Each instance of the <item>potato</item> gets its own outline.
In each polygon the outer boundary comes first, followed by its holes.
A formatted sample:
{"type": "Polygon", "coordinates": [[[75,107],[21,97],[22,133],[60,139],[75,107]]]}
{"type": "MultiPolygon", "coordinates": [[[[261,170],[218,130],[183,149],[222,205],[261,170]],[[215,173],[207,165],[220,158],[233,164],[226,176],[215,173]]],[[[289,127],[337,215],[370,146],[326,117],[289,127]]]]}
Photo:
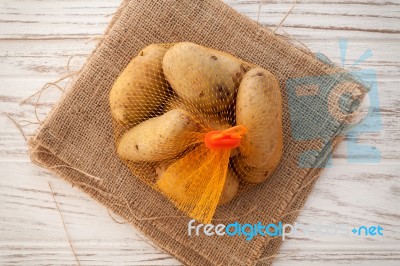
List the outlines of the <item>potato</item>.
{"type": "Polygon", "coordinates": [[[112,114],[115,120],[124,125],[135,125],[153,116],[155,111],[165,102],[170,92],[170,88],[164,77],[162,69],[162,59],[167,50],[166,48],[155,44],[152,44],[143,49],[138,56],[131,60],[124,70],[116,80],[110,92],[109,100],[112,114]]]}
{"type": "MultiPolygon", "coordinates": [[[[232,200],[237,193],[239,188],[239,180],[233,171],[229,168],[228,169],[226,179],[221,195],[218,205],[222,205],[232,200]]],[[[157,172],[156,181],[160,179],[165,172],[169,166],[171,164],[175,162],[177,160],[171,160],[173,161],[164,162],[160,163],[156,168],[156,174],[157,172]]],[[[181,191],[178,193],[185,193],[185,191],[181,191]]],[[[173,185],[176,182],[172,182],[173,185]]]]}
{"type": "Polygon", "coordinates": [[[165,77],[172,87],[175,92],[186,102],[208,112],[218,112],[226,109],[233,100],[236,94],[237,89],[244,74],[250,68],[249,64],[229,54],[208,48],[203,46],[188,42],[183,42],[175,45],[168,50],[164,56],[162,65],[165,77]]]}
{"type": "Polygon", "coordinates": [[[222,205],[232,200],[237,193],[239,189],[239,180],[236,175],[232,170],[231,168],[228,168],[226,179],[224,186],[218,205],[222,205]]]}
{"type": "Polygon", "coordinates": [[[243,180],[250,183],[258,183],[263,181],[271,175],[278,165],[282,155],[283,149],[282,118],[282,101],[279,88],[279,84],[273,74],[266,70],[258,67],[253,69],[246,73],[240,85],[238,92],[236,106],[236,116],[237,124],[246,127],[248,131],[243,138],[239,147],[240,155],[234,158],[234,167],[239,177],[243,180]]]}
{"type": "Polygon", "coordinates": [[[160,116],[149,119],[134,127],[125,133],[118,144],[117,153],[123,159],[134,161],[159,161],[172,158],[184,151],[193,142],[192,135],[199,130],[200,126],[197,122],[182,109],[174,109],[160,116]]]}

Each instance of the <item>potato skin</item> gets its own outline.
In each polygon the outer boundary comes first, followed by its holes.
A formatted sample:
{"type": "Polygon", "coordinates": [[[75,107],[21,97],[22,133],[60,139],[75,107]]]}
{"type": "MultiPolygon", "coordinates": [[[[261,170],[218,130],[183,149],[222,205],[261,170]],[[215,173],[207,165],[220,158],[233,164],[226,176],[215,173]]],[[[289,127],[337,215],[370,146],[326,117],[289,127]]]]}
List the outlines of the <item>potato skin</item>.
{"type": "Polygon", "coordinates": [[[191,135],[199,130],[199,124],[192,119],[188,114],[188,113],[181,109],[174,109],[160,116],[148,119],[126,132],[121,139],[118,145],[117,152],[120,158],[132,161],[159,161],[169,159],[174,157],[185,150],[191,143],[191,135]]]}
{"type": "Polygon", "coordinates": [[[248,131],[244,137],[239,148],[241,154],[233,159],[233,164],[238,175],[243,181],[251,183],[258,183],[263,181],[271,175],[279,164],[283,150],[282,117],[282,101],[278,82],[272,73],[264,69],[257,67],[246,73],[240,85],[238,92],[236,106],[236,116],[237,124],[246,127],[248,131]]]}
{"type": "Polygon", "coordinates": [[[239,183],[240,183],[238,178],[231,168],[228,168],[226,179],[218,205],[222,205],[227,203],[231,201],[235,196],[237,193],[239,189],[239,183]]]}
{"type": "MultiPolygon", "coordinates": [[[[240,183],[238,178],[231,168],[228,168],[226,179],[220,198],[218,205],[222,205],[227,203],[232,200],[237,193],[239,189],[239,185],[240,183]]],[[[162,162],[156,167],[156,182],[160,179],[167,169],[172,163],[176,162],[176,160],[170,160],[172,161],[162,162]]],[[[183,190],[181,193],[185,193],[183,190]]]]}
{"type": "Polygon", "coordinates": [[[244,74],[250,68],[249,64],[229,54],[222,52],[189,42],[183,42],[175,45],[168,50],[163,59],[163,68],[165,77],[177,94],[186,102],[208,112],[217,112],[226,109],[233,100],[236,94],[237,89],[244,74]]]}
{"type": "Polygon", "coordinates": [[[167,50],[166,48],[155,44],[152,44],[143,49],[126,67],[116,80],[110,92],[109,100],[112,114],[115,120],[124,125],[135,125],[151,117],[154,113],[166,100],[171,91],[162,71],[162,59],[167,50]]]}

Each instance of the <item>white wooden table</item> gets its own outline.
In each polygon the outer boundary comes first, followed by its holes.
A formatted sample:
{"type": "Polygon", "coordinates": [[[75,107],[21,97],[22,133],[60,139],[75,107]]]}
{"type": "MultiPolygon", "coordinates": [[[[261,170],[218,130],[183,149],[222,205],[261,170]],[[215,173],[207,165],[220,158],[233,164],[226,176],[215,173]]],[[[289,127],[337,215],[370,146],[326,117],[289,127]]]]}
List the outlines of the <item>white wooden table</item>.
{"type": "MultiPolygon", "coordinates": [[[[10,114],[21,124],[28,124],[24,119],[34,103],[34,99],[23,105],[18,104],[47,83],[67,73],[66,65],[71,56],[70,69],[78,70],[97,42],[92,39],[102,34],[120,0],[104,1],[74,0],[65,1],[53,0],[1,0],[0,5],[0,184],[0,264],[56,264],[74,265],[76,261],[69,246],[60,216],[48,186],[49,180],[55,192],[55,197],[60,206],[72,244],[82,265],[180,265],[177,261],[152,245],[132,227],[126,224],[118,224],[111,219],[106,209],[90,199],[84,194],[30,162],[25,141],[6,114],[10,114]]],[[[400,265],[400,106],[399,74],[400,66],[400,0],[386,1],[344,0],[330,1],[304,0],[299,2],[278,32],[285,31],[309,47],[312,51],[326,53],[336,64],[341,64],[338,43],[339,36],[348,39],[348,50],[345,65],[348,69],[374,68],[378,75],[380,110],[384,126],[380,132],[363,134],[358,142],[376,147],[383,155],[379,164],[351,164],[346,161],[346,140],[334,155],[333,166],[323,173],[297,222],[307,224],[318,223],[322,224],[335,223],[354,225],[380,225],[384,227],[384,237],[353,237],[333,236],[293,237],[284,242],[276,265],[400,265]],[[373,56],[355,68],[351,65],[368,48],[372,49],[373,56]]],[[[265,1],[261,7],[260,22],[272,28],[276,27],[292,5],[291,0],[279,1],[265,1]]],[[[228,0],[228,4],[254,19],[258,17],[259,1],[238,1],[228,0]]],[[[42,120],[49,108],[60,97],[60,91],[51,87],[45,94],[37,111],[42,120]]],[[[32,134],[35,126],[27,126],[23,128],[27,134],[32,134]]]]}

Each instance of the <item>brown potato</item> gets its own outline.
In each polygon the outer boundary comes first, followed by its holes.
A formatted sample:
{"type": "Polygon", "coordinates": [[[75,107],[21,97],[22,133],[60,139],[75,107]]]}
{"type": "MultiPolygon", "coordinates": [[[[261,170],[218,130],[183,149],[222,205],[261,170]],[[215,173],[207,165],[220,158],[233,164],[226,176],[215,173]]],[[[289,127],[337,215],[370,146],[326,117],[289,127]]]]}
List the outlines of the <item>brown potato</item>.
{"type": "MultiPolygon", "coordinates": [[[[239,189],[239,180],[234,172],[229,168],[228,169],[228,170],[225,183],[222,191],[218,205],[222,205],[232,200],[237,193],[239,189]]],[[[169,161],[160,163],[156,168],[156,181],[158,181],[162,176],[170,165],[176,161],[177,160],[171,160],[169,161]]],[[[179,193],[184,193],[184,191],[183,191],[179,193]]]]}
{"type": "Polygon", "coordinates": [[[224,186],[218,205],[222,205],[227,203],[231,201],[235,196],[237,193],[239,189],[239,180],[236,175],[232,170],[231,168],[228,168],[226,179],[224,186]]]}
{"type": "Polygon", "coordinates": [[[115,120],[124,125],[135,125],[155,115],[155,112],[166,100],[171,91],[169,85],[165,79],[162,69],[162,59],[167,50],[166,48],[155,44],[152,44],[143,49],[126,67],[116,80],[110,92],[109,100],[112,114],[115,120]]]}
{"type": "Polygon", "coordinates": [[[163,59],[163,68],[165,76],[175,92],[187,103],[207,112],[218,112],[226,109],[233,100],[236,94],[237,89],[244,74],[250,68],[249,64],[229,54],[189,42],[183,42],[175,45],[168,50],[163,59]]]}
{"type": "Polygon", "coordinates": [[[181,109],[174,109],[160,116],[149,119],[134,127],[125,133],[119,142],[117,152],[120,157],[127,160],[136,161],[160,161],[173,158],[185,150],[193,141],[192,137],[193,133],[198,131],[200,127],[198,123],[185,111],[181,109]]]}
{"type": "Polygon", "coordinates": [[[282,102],[280,93],[279,84],[273,74],[266,70],[258,67],[253,69],[246,73],[240,85],[238,92],[236,106],[236,116],[237,124],[246,127],[248,130],[243,139],[239,148],[241,154],[233,158],[234,166],[239,177],[246,182],[253,183],[258,183],[263,181],[271,175],[279,164],[282,155],[283,149],[282,116],[282,102]]]}

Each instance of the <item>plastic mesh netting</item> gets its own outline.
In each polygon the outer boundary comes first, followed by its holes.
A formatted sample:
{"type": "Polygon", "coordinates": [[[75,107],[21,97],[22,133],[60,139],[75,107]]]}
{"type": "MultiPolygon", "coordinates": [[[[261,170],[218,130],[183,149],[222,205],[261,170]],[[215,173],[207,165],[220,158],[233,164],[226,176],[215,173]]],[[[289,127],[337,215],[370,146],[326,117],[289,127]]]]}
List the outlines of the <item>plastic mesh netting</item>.
{"type": "Polygon", "coordinates": [[[283,146],[282,121],[282,103],[278,81],[269,71],[223,52],[188,42],[173,44],[153,44],[146,47],[130,62],[116,80],[110,93],[110,104],[115,130],[116,149],[119,156],[129,167],[134,174],[167,197],[184,213],[200,222],[206,223],[210,222],[218,205],[227,203],[249,184],[262,182],[272,174],[278,165],[281,158],[283,146]]]}

